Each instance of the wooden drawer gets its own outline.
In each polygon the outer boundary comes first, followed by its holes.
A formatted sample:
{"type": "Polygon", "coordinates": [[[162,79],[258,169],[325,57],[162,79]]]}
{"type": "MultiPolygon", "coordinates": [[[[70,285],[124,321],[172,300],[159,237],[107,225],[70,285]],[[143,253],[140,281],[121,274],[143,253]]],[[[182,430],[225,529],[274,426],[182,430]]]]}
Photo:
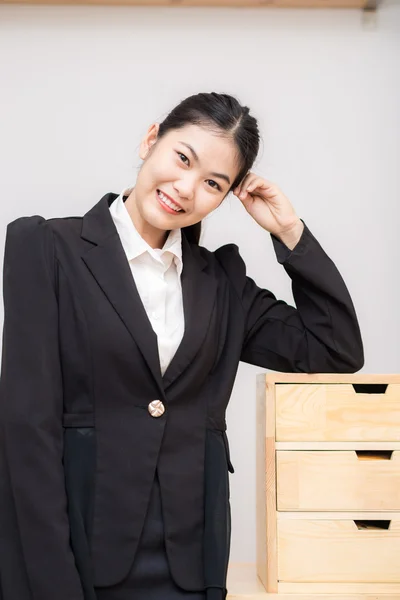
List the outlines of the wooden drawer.
{"type": "Polygon", "coordinates": [[[301,511],[310,510],[314,511],[367,510],[400,510],[400,451],[358,451],[353,450],[311,451],[280,451],[276,451],[277,509],[283,511],[301,511]]]}
{"type": "Polygon", "coordinates": [[[278,581],[289,582],[396,583],[400,583],[400,521],[391,521],[388,530],[386,521],[379,521],[377,526],[371,521],[344,520],[278,519],[277,528],[278,572],[278,581]]]}
{"type": "Polygon", "coordinates": [[[400,441],[400,383],[383,384],[343,383],[284,383],[275,385],[276,413],[276,441],[400,441]]]}

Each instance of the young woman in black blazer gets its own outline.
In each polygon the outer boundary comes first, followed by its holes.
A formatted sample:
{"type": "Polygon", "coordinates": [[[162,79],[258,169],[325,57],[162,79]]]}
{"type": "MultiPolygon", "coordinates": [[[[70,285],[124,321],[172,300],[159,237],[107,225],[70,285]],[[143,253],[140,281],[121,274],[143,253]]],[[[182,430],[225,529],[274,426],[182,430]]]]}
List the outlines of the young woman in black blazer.
{"type": "Polygon", "coordinates": [[[257,121],[232,96],[206,92],[184,99],[161,124],[153,123],[140,144],[141,167],[135,186],[122,195],[107,193],[84,216],[47,219],[38,215],[18,218],[8,225],[4,261],[4,319],[0,400],[0,600],[221,600],[227,596],[226,577],[230,541],[229,474],[232,470],[226,433],[225,413],[240,360],[269,369],[290,372],[355,372],[363,366],[363,346],[354,305],[341,275],[279,187],[250,171],[259,149],[257,121]],[[200,221],[220,204],[231,191],[257,223],[270,234],[276,257],[291,279],[296,308],[287,304],[249,278],[237,246],[231,243],[211,252],[199,245],[200,221]],[[111,210],[117,201],[138,243],[147,245],[148,254],[167,249],[169,234],[174,235],[176,256],[170,266],[175,277],[170,296],[178,308],[174,317],[182,327],[181,339],[161,370],[157,335],[141,295],[111,210]]]}

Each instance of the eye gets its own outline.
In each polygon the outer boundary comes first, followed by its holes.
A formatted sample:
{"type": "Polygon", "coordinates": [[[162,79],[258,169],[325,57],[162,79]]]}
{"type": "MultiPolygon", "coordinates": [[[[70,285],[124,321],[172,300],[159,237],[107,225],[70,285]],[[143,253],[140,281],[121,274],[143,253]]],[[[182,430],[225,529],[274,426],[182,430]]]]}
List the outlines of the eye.
{"type": "Polygon", "coordinates": [[[217,183],[213,180],[212,180],[208,179],[210,180],[206,180],[215,184],[215,186],[210,186],[213,187],[213,188],[218,190],[221,191],[221,188],[218,183],[217,183]]]}
{"type": "MultiPolygon", "coordinates": [[[[184,157],[184,160],[185,158],[188,162],[188,163],[184,163],[189,165],[189,160],[183,153],[179,152],[177,152],[178,156],[180,157],[184,157]]],[[[181,159],[183,163],[185,161],[181,159]]]]}
{"type": "MultiPolygon", "coordinates": [[[[190,162],[187,156],[182,153],[178,151],[176,151],[177,154],[180,158],[181,162],[185,163],[183,164],[189,165],[190,162]],[[185,162],[185,160],[187,161],[189,162],[185,162]]],[[[209,179],[210,180],[205,180],[212,183],[211,187],[214,189],[221,191],[221,188],[219,184],[213,180],[209,179]]]]}

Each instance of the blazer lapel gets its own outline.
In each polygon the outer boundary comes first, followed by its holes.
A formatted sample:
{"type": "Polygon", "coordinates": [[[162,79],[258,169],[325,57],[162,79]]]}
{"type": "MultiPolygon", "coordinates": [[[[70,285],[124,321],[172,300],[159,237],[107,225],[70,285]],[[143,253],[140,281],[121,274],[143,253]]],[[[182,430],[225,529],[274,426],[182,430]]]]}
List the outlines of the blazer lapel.
{"type": "Polygon", "coordinates": [[[123,248],[109,210],[110,203],[117,198],[117,194],[108,193],[89,212],[84,215],[81,237],[96,244],[82,255],[83,260],[122,320],[138,346],[151,372],[157,383],[161,393],[163,393],[163,388],[157,342],[157,337],[148,318],[136,286],[123,248]]]}
{"type": "Polygon", "coordinates": [[[183,338],[176,352],[163,377],[163,383],[166,390],[194,359],[206,335],[216,297],[217,283],[216,278],[205,271],[207,263],[202,257],[198,247],[189,243],[183,233],[182,238],[182,253],[183,267],[181,279],[183,299],[183,306],[185,322],[185,328],[183,338]]]}
{"type": "Polygon", "coordinates": [[[206,271],[207,261],[201,256],[200,248],[189,243],[182,234],[182,252],[183,268],[181,277],[185,326],[183,339],[162,378],[156,335],[148,318],[136,286],[117,231],[109,211],[110,204],[117,198],[117,194],[109,193],[104,196],[93,208],[84,215],[81,236],[95,245],[82,255],[84,261],[136,342],[162,394],[184,371],[194,359],[205,337],[216,297],[217,279],[206,271]]]}

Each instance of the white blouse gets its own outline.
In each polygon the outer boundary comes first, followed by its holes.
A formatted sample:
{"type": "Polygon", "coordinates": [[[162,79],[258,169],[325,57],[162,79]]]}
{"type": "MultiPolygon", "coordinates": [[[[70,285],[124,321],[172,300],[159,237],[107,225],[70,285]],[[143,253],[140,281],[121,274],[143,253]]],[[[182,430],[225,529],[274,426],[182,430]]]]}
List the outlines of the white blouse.
{"type": "Polygon", "coordinates": [[[181,274],[183,269],[181,239],[181,229],[171,230],[169,235],[162,249],[153,249],[140,235],[136,229],[123,201],[123,196],[129,195],[131,188],[123,190],[118,198],[111,205],[109,209],[123,246],[136,286],[150,322],[157,337],[161,371],[163,376],[182,339],[184,331],[184,319],[181,282],[181,274]]]}

